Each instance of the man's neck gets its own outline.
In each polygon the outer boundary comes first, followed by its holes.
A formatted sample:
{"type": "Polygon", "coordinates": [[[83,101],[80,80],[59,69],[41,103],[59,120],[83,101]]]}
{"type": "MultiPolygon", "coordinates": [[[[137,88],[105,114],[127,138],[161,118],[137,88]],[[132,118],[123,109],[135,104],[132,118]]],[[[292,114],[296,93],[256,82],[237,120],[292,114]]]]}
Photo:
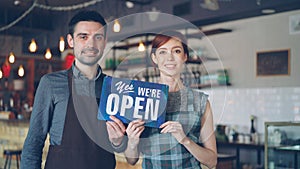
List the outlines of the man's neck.
{"type": "Polygon", "coordinates": [[[78,70],[89,79],[91,80],[92,79],[96,77],[97,73],[98,64],[92,65],[85,65],[78,62],[75,62],[75,65],[78,70]]]}

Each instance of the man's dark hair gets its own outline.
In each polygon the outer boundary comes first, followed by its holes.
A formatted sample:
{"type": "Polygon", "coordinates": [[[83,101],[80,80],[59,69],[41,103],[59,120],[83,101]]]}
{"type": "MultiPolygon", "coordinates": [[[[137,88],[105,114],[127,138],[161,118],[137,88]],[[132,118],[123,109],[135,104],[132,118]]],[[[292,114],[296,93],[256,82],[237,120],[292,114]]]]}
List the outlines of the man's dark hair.
{"type": "Polygon", "coordinates": [[[81,11],[74,15],[73,17],[70,21],[68,25],[69,27],[69,35],[70,33],[72,37],[73,36],[74,30],[75,27],[78,22],[83,21],[92,21],[100,23],[104,28],[104,35],[106,34],[106,30],[107,30],[106,26],[106,22],[102,15],[95,11],[83,10],[85,11],[81,11]]]}

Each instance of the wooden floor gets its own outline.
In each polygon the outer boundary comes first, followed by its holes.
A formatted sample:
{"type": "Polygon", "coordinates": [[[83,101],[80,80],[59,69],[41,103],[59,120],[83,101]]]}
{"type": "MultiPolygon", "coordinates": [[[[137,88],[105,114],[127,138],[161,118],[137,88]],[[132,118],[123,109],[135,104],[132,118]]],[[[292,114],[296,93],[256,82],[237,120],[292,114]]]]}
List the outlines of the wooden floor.
{"type": "Polygon", "coordinates": [[[142,169],[142,166],[141,157],[138,162],[133,166],[127,163],[125,158],[123,154],[121,152],[120,154],[116,153],[115,156],[116,154],[116,169],[142,169]]]}
{"type": "MultiPolygon", "coordinates": [[[[116,168],[114,169],[142,169],[142,159],[140,158],[138,162],[133,166],[127,163],[125,157],[121,154],[116,154],[116,168]]],[[[208,169],[209,168],[203,165],[200,166],[204,169],[208,169]]],[[[221,168],[224,169],[228,169],[226,168],[221,168]]],[[[217,168],[212,168],[215,169],[217,168]]]]}
{"type": "Polygon", "coordinates": [[[126,162],[124,162],[118,161],[116,165],[116,169],[142,169],[142,168],[141,164],[137,164],[133,166],[131,165],[126,162]]]}

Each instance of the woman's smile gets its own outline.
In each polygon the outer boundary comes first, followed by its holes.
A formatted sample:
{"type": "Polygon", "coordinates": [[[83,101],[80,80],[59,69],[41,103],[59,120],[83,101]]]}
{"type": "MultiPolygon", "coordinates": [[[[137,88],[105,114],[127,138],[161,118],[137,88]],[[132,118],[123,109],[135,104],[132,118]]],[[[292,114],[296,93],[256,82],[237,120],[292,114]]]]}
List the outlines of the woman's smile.
{"type": "Polygon", "coordinates": [[[177,64],[173,63],[175,64],[171,63],[168,63],[164,65],[166,68],[171,69],[175,69],[177,64]]]}

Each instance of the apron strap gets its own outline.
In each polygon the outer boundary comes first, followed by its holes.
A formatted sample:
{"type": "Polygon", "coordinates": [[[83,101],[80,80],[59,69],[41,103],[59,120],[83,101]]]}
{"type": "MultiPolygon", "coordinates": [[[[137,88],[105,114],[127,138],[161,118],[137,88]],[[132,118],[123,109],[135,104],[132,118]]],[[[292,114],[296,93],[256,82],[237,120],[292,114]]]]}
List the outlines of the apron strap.
{"type": "Polygon", "coordinates": [[[69,93],[71,96],[72,92],[72,81],[73,71],[72,67],[68,69],[68,79],[69,93]]]}
{"type": "Polygon", "coordinates": [[[188,100],[188,111],[194,111],[195,110],[194,103],[195,105],[194,101],[195,103],[194,96],[192,89],[188,88],[187,98],[188,96],[187,100],[188,98],[187,102],[188,100]]]}

